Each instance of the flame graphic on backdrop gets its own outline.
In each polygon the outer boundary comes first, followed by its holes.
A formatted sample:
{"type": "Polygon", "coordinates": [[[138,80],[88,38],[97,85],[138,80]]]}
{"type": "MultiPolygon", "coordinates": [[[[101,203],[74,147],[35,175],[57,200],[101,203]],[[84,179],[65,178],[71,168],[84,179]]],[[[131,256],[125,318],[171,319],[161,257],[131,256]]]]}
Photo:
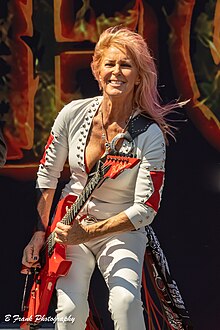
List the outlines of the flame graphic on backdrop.
{"type": "Polygon", "coordinates": [[[67,41],[71,41],[80,42],[86,40],[96,43],[98,40],[100,33],[109,27],[121,24],[134,30],[137,29],[139,33],[143,34],[143,18],[144,12],[142,0],[136,0],[134,5],[132,9],[127,10],[127,14],[116,12],[114,17],[106,17],[104,13],[97,17],[96,16],[95,11],[90,4],[90,0],[83,0],[83,4],[76,14],[74,23],[71,16],[67,16],[66,13],[71,13],[73,10],[73,5],[69,2],[65,2],[61,0],[54,0],[54,7],[55,8],[54,15],[54,24],[55,34],[56,40],[60,42],[67,41]],[[85,16],[89,16],[89,20],[86,20],[85,16]],[[62,21],[65,21],[65,26],[62,25],[62,21]]]}
{"type": "Polygon", "coordinates": [[[5,128],[4,132],[8,148],[7,159],[19,159],[23,157],[23,149],[29,150],[33,146],[34,134],[34,98],[39,82],[39,77],[34,77],[33,53],[27,44],[22,40],[22,36],[33,36],[33,28],[31,16],[32,14],[32,1],[28,1],[24,3],[18,1],[11,4],[11,12],[17,15],[13,15],[12,24],[12,34],[10,47],[11,49],[11,58],[7,61],[11,68],[10,77],[9,101],[12,115],[9,117],[8,124],[5,128]]]}
{"type": "MultiPolygon", "coordinates": [[[[181,0],[176,3],[174,10],[167,20],[170,26],[171,30],[169,45],[171,62],[173,70],[173,74],[178,92],[182,95],[183,99],[191,99],[186,107],[189,116],[200,131],[211,144],[218,150],[220,150],[220,125],[219,116],[218,89],[219,75],[219,71],[218,67],[220,59],[219,55],[220,45],[219,37],[220,35],[220,17],[219,13],[220,5],[220,1],[217,0],[213,10],[214,16],[211,20],[211,23],[214,28],[210,29],[208,36],[210,38],[205,37],[203,41],[204,48],[202,49],[207,51],[207,54],[196,54],[196,61],[203,60],[203,65],[200,65],[199,72],[199,80],[198,73],[194,68],[192,58],[190,52],[191,32],[191,25],[194,8],[196,4],[196,0],[181,0]],[[206,95],[200,86],[202,82],[210,86],[210,90],[206,89],[206,95]],[[206,101],[210,101],[210,94],[213,102],[216,100],[216,109],[206,101]],[[213,65],[208,64],[213,61],[213,65]],[[203,81],[201,78],[204,74],[203,81]],[[212,81],[215,84],[211,85],[212,81]]],[[[201,27],[205,27],[203,22],[198,30],[201,34],[201,36],[196,35],[195,40],[201,39],[202,34],[201,27]]],[[[203,17],[207,17],[202,13],[203,17]]]]}

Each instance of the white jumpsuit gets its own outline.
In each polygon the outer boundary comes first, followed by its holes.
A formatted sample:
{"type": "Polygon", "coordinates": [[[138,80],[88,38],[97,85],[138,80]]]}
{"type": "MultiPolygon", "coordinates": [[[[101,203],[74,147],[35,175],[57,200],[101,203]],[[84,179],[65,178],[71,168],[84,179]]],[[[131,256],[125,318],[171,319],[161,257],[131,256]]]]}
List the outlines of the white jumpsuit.
{"type": "MultiPolygon", "coordinates": [[[[126,170],[114,179],[108,179],[93,193],[92,197],[85,205],[81,213],[93,215],[97,220],[106,219],[124,211],[134,226],[136,230],[103,238],[95,239],[85,244],[67,247],[67,258],[73,261],[68,275],[57,280],[57,294],[58,298],[56,327],[61,330],[67,329],[82,330],[86,329],[86,321],[89,313],[88,294],[90,279],[96,263],[100,270],[109,289],[109,306],[115,329],[119,330],[142,330],[146,329],[144,321],[140,290],[143,262],[147,240],[144,228],[152,222],[159,208],[164,180],[165,160],[165,144],[162,132],[157,124],[152,124],[149,128],[134,139],[136,157],[142,160],[134,168],[126,170]],[[69,317],[69,321],[63,321],[69,317]]],[[[37,188],[50,188],[55,189],[62,170],[67,159],[70,167],[70,180],[63,189],[61,198],[69,194],[79,195],[87,182],[88,178],[85,156],[86,142],[93,119],[102,101],[102,97],[73,101],[63,108],[55,120],[38,172],[37,188]]]]}

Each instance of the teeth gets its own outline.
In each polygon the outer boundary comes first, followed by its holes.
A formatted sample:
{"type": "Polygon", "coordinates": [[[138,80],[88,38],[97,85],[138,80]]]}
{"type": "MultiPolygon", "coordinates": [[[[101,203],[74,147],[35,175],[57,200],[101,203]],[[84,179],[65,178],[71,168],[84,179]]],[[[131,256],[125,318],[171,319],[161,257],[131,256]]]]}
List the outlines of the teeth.
{"type": "Polygon", "coordinates": [[[111,84],[114,84],[119,85],[117,84],[121,85],[124,83],[121,81],[110,81],[111,84]]]}

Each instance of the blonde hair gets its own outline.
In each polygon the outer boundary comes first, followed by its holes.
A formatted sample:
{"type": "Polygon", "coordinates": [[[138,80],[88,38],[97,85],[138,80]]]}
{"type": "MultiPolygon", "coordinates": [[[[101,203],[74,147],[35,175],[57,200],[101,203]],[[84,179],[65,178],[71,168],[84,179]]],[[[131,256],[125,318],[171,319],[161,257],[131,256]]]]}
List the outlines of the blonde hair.
{"type": "Polygon", "coordinates": [[[141,110],[141,112],[150,117],[157,123],[163,132],[167,142],[167,134],[173,136],[172,130],[173,126],[167,123],[165,117],[172,109],[183,106],[186,102],[176,102],[164,105],[160,104],[161,99],[158,92],[157,85],[157,72],[153,57],[152,57],[145,41],[141,35],[126,28],[119,26],[109,28],[102,33],[96,45],[91,66],[93,74],[96,80],[99,81],[99,69],[104,51],[111,46],[114,46],[121,50],[127,50],[138,71],[140,82],[135,88],[134,93],[134,102],[133,106],[141,110]]]}

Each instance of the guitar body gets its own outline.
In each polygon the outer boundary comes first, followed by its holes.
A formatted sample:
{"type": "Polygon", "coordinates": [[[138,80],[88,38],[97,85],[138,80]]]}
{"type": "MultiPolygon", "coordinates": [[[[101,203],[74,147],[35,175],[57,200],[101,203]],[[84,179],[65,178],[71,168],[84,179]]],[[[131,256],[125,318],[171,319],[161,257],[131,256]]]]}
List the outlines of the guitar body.
{"type": "MultiPolygon", "coordinates": [[[[61,244],[55,244],[53,252],[51,256],[48,255],[47,250],[44,256],[45,260],[43,261],[44,265],[39,269],[35,270],[34,278],[34,282],[32,286],[31,291],[27,305],[25,307],[25,311],[23,317],[23,321],[20,326],[21,328],[26,329],[31,325],[35,325],[39,323],[46,317],[53,292],[57,280],[60,276],[64,276],[67,274],[72,263],[71,261],[65,260],[65,246],[61,244]]],[[[72,195],[68,195],[59,202],[57,208],[55,216],[53,222],[52,226],[48,228],[46,240],[56,227],[57,222],[59,222],[66,213],[67,207],[69,207],[76,201],[76,197],[72,195]]]]}

